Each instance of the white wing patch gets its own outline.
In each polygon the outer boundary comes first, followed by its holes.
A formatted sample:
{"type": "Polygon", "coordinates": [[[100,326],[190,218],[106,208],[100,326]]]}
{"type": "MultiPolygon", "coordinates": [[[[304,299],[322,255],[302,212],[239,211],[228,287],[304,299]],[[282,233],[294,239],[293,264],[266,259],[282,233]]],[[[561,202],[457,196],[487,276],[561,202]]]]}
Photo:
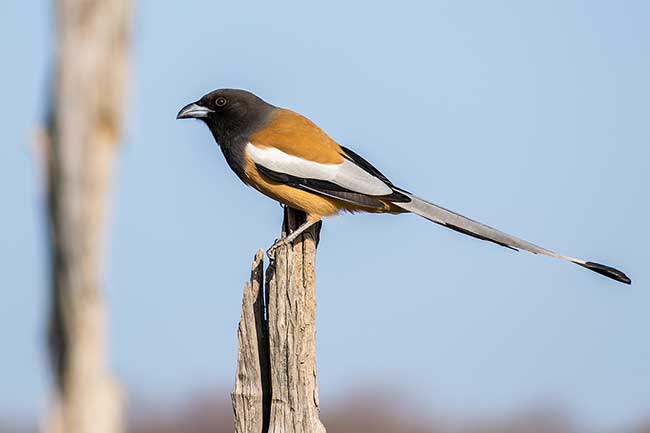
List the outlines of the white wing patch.
{"type": "Polygon", "coordinates": [[[327,181],[352,191],[373,196],[380,196],[392,194],[393,190],[381,180],[373,176],[347,159],[339,164],[327,164],[310,161],[286,153],[276,148],[267,147],[263,148],[257,147],[251,143],[247,143],[246,150],[255,163],[274,171],[297,177],[327,181]]]}

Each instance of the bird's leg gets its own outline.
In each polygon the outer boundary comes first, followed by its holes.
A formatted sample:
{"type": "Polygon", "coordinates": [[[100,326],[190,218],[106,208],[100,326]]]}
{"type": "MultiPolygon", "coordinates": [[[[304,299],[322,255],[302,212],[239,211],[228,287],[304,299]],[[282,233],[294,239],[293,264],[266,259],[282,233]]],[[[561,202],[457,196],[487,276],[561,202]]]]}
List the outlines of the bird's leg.
{"type": "Polygon", "coordinates": [[[291,244],[292,241],[310,227],[320,221],[320,218],[312,218],[308,217],[307,221],[301,225],[295,230],[285,238],[276,241],[266,252],[269,259],[274,250],[281,246],[291,244]]]}

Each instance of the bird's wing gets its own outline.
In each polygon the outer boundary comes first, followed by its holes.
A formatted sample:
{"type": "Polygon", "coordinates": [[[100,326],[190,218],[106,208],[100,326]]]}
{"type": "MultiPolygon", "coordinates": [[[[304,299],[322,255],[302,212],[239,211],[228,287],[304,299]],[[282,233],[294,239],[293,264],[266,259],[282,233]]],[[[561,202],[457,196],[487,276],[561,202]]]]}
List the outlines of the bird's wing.
{"type": "Polygon", "coordinates": [[[394,191],[392,187],[382,180],[369,173],[348,159],[336,164],[327,164],[309,161],[299,157],[285,153],[277,148],[260,148],[251,143],[246,146],[246,153],[255,164],[258,171],[269,180],[291,186],[302,190],[337,199],[363,208],[379,210],[387,209],[387,203],[409,200],[403,194],[394,191]]]}
{"type": "Polygon", "coordinates": [[[386,209],[386,202],[406,200],[404,196],[394,191],[390,182],[377,171],[368,170],[369,163],[339,145],[310,120],[289,110],[278,110],[265,128],[251,136],[246,148],[246,152],[261,174],[273,181],[367,208],[378,209],[386,209]],[[359,161],[349,156],[347,152],[358,157],[359,161]],[[362,160],[367,166],[358,163],[362,160]]]}
{"type": "Polygon", "coordinates": [[[372,196],[385,196],[393,193],[392,188],[380,179],[370,174],[347,159],[343,159],[340,163],[328,164],[308,160],[285,152],[275,147],[262,148],[250,143],[246,147],[247,153],[257,165],[273,172],[284,174],[296,179],[314,180],[328,182],[349,191],[372,196]]]}

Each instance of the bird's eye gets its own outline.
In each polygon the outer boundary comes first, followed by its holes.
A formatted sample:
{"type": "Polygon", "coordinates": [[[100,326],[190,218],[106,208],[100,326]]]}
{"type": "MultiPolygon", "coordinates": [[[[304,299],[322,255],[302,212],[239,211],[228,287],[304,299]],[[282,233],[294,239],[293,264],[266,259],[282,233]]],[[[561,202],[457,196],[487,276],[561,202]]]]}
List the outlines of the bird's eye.
{"type": "Polygon", "coordinates": [[[216,106],[221,107],[225,106],[227,102],[226,98],[222,97],[217,97],[215,101],[216,106]]]}

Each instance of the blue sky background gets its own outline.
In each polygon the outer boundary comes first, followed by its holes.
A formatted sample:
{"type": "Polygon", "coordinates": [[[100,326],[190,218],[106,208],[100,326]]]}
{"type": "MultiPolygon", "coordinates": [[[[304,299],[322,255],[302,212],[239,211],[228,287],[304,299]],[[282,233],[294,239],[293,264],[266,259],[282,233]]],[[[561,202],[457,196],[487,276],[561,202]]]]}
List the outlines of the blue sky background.
{"type": "MultiPolygon", "coordinates": [[[[197,122],[174,121],[178,108],[217,87],[238,87],[252,90],[272,103],[297,110],[318,123],[338,141],[368,158],[397,184],[445,206],[558,251],[622,267],[635,282],[629,288],[559,261],[510,251],[447,231],[414,216],[344,216],[325,221],[318,261],[318,346],[322,405],[358,387],[395,386],[423,399],[425,408],[437,413],[498,414],[541,403],[564,407],[580,421],[598,427],[617,426],[650,416],[650,288],[648,272],[650,157],[650,3],[644,1],[400,2],[388,7],[372,2],[329,1],[325,3],[163,2],[139,1],[135,15],[133,92],[114,191],[106,272],[106,295],[110,305],[112,366],[130,392],[157,401],[175,399],[208,386],[230,388],[235,369],[236,333],[242,290],[255,249],[270,245],[280,228],[281,208],[243,185],[228,169],[207,130],[197,122]]],[[[46,258],[41,177],[30,142],[42,116],[52,42],[49,1],[0,3],[0,49],[8,60],[1,69],[0,224],[0,416],[35,416],[45,409],[49,384],[43,342],[46,299],[46,258]]]]}

